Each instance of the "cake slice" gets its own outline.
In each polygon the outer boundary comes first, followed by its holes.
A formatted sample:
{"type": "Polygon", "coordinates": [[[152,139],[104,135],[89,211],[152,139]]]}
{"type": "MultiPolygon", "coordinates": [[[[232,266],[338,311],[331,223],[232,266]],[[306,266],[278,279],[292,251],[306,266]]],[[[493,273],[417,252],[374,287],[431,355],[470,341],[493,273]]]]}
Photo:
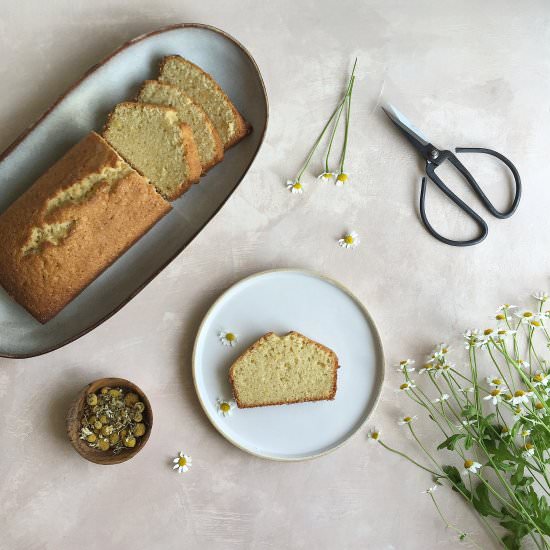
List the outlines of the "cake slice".
{"type": "Polygon", "coordinates": [[[104,137],[132,167],[150,180],[161,195],[168,200],[174,200],[188,190],[190,186],[198,181],[201,173],[201,164],[191,128],[187,125],[179,122],[177,111],[170,107],[133,102],[124,102],[117,105],[109,116],[103,133],[104,137]]]}
{"type": "Polygon", "coordinates": [[[244,119],[216,81],[207,73],[189,61],[177,55],[164,57],[160,67],[159,81],[176,86],[185,92],[191,99],[202,107],[212,121],[221,138],[226,149],[236,144],[248,134],[250,129],[244,119]]]}
{"type": "Polygon", "coordinates": [[[338,358],[333,351],[297,332],[291,332],[281,337],[271,332],[261,337],[236,360],[230,368],[229,375],[235,399],[239,408],[245,408],[334,399],[337,387],[338,358]]]}
{"type": "Polygon", "coordinates": [[[180,89],[171,85],[152,80],[144,82],[137,99],[139,102],[168,106],[176,109],[179,122],[187,124],[191,128],[197,147],[203,174],[223,159],[223,144],[220,137],[213,124],[202,108],[180,89]]]}

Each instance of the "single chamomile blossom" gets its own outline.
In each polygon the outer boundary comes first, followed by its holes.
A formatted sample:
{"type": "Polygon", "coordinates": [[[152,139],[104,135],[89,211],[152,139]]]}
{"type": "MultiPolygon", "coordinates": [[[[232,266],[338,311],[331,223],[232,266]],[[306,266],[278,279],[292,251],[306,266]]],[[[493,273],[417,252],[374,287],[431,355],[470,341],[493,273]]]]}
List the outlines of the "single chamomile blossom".
{"type": "Polygon", "coordinates": [[[546,414],[546,410],[545,406],[542,402],[538,401],[540,402],[536,402],[534,406],[536,414],[541,416],[545,416],[546,414]]]}
{"type": "Polygon", "coordinates": [[[413,422],[417,419],[417,416],[415,415],[413,416],[406,416],[399,420],[398,419],[398,424],[401,425],[411,424],[413,422]]]}
{"type": "Polygon", "coordinates": [[[506,329],[502,329],[502,328],[497,330],[497,334],[495,338],[496,341],[500,343],[504,342],[506,338],[512,336],[518,332],[516,330],[506,329]]]}
{"type": "Polygon", "coordinates": [[[344,184],[348,184],[351,183],[349,174],[345,172],[341,172],[336,176],[336,180],[335,182],[336,186],[343,186],[344,184]]]}
{"type": "Polygon", "coordinates": [[[459,388],[459,391],[465,394],[468,393],[472,393],[475,391],[474,387],[470,387],[472,386],[468,387],[459,388]]]}
{"type": "Polygon", "coordinates": [[[291,193],[295,194],[299,194],[303,193],[303,186],[301,182],[297,180],[287,180],[286,184],[287,188],[291,193]]]}
{"type": "Polygon", "coordinates": [[[421,492],[424,494],[431,494],[435,492],[438,488],[438,485],[436,484],[421,492]]]}
{"type": "Polygon", "coordinates": [[[516,422],[523,419],[525,412],[525,410],[520,406],[515,406],[512,410],[514,414],[513,418],[514,422],[516,422]]]}
{"type": "Polygon", "coordinates": [[[173,469],[178,471],[178,473],[187,472],[192,465],[192,460],[191,456],[186,455],[180,451],[177,457],[172,460],[174,464],[173,469]]]}
{"type": "Polygon", "coordinates": [[[522,455],[524,458],[528,458],[534,455],[535,451],[534,445],[531,443],[526,442],[524,446],[523,446],[522,450],[523,449],[522,455]]]}
{"type": "Polygon", "coordinates": [[[480,332],[478,329],[469,329],[464,332],[463,336],[465,340],[465,349],[469,349],[472,347],[478,347],[483,344],[480,332]]]}
{"type": "Polygon", "coordinates": [[[380,440],[381,432],[378,428],[373,428],[368,432],[367,436],[370,442],[371,441],[376,442],[380,440]]]}
{"type": "Polygon", "coordinates": [[[410,380],[410,381],[402,383],[396,391],[401,392],[405,392],[410,390],[416,387],[414,380],[410,380]]]}
{"type": "Polygon", "coordinates": [[[538,319],[541,315],[541,314],[531,311],[532,310],[521,309],[521,310],[514,312],[514,315],[521,320],[522,323],[526,323],[530,321],[538,319]]]}
{"type": "Polygon", "coordinates": [[[476,420],[462,420],[461,423],[462,424],[455,427],[458,429],[460,429],[476,424],[476,420]]]}
{"type": "Polygon", "coordinates": [[[410,359],[400,361],[396,366],[397,368],[396,370],[399,372],[414,372],[415,368],[411,366],[415,363],[415,361],[410,359]]]}
{"type": "Polygon", "coordinates": [[[436,364],[432,370],[434,378],[438,378],[441,374],[445,374],[448,370],[451,370],[455,368],[455,364],[451,363],[445,363],[441,364],[436,364]]]}
{"type": "Polygon", "coordinates": [[[507,310],[501,310],[499,309],[491,318],[498,322],[502,322],[509,321],[510,317],[507,310]]]}
{"type": "Polygon", "coordinates": [[[529,319],[526,323],[528,326],[536,330],[537,329],[543,329],[544,325],[542,321],[542,317],[538,317],[538,318],[529,319]]]}
{"type": "Polygon", "coordinates": [[[431,371],[435,368],[434,367],[429,361],[428,363],[424,364],[420,370],[419,369],[419,374],[423,374],[431,371]]]}
{"type": "Polygon", "coordinates": [[[506,304],[501,304],[497,309],[497,313],[500,312],[508,312],[513,309],[516,309],[517,307],[516,305],[506,304]]]}
{"type": "Polygon", "coordinates": [[[336,175],[335,174],[331,172],[325,171],[318,176],[317,179],[325,183],[332,183],[334,180],[336,175]]]}
{"type": "Polygon", "coordinates": [[[231,416],[233,410],[236,406],[235,400],[223,400],[218,397],[217,402],[217,411],[219,415],[224,417],[231,416]]]}
{"type": "Polygon", "coordinates": [[[475,475],[482,466],[481,464],[475,461],[468,459],[467,458],[464,462],[464,466],[463,475],[465,475],[469,473],[474,473],[475,475]]]}
{"type": "Polygon", "coordinates": [[[493,377],[487,377],[486,380],[488,384],[492,387],[497,388],[503,386],[504,384],[503,380],[500,377],[497,376],[493,377]]]}
{"type": "Polygon", "coordinates": [[[444,393],[439,397],[437,398],[432,401],[434,403],[440,403],[446,401],[450,398],[449,394],[444,393]]]}
{"type": "Polygon", "coordinates": [[[550,375],[547,374],[542,372],[538,372],[532,377],[533,386],[537,387],[540,386],[547,386],[550,380],[550,375]]]}
{"type": "Polygon", "coordinates": [[[494,388],[494,389],[490,391],[488,395],[483,398],[485,400],[491,400],[492,404],[495,405],[502,401],[502,390],[499,388],[494,388]]]}
{"type": "Polygon", "coordinates": [[[525,369],[529,368],[530,367],[530,363],[522,359],[518,359],[517,362],[518,367],[525,369]]]}
{"type": "Polygon", "coordinates": [[[531,433],[531,430],[529,429],[524,429],[520,432],[520,436],[523,438],[527,438],[531,433]]]}
{"type": "Polygon", "coordinates": [[[529,402],[529,398],[533,396],[533,392],[529,391],[522,390],[520,389],[521,390],[516,390],[513,395],[512,402],[513,405],[527,404],[529,402]]]}
{"type": "Polygon", "coordinates": [[[234,333],[229,331],[220,331],[218,334],[221,343],[226,346],[230,346],[232,347],[236,344],[238,340],[238,336],[234,333]]]}
{"type": "Polygon", "coordinates": [[[356,248],[360,244],[360,240],[358,235],[356,231],[351,231],[347,233],[341,238],[338,241],[339,246],[345,248],[356,248]]]}
{"type": "Polygon", "coordinates": [[[538,291],[532,294],[533,298],[534,298],[542,303],[546,302],[550,297],[550,296],[547,292],[543,291],[538,291]]]}

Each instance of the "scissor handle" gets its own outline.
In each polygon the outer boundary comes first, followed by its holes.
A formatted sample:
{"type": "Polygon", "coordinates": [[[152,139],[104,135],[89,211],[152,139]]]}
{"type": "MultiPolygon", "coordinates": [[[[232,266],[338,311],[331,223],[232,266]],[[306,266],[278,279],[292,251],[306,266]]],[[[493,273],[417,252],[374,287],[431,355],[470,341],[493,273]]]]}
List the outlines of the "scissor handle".
{"type": "MultiPolygon", "coordinates": [[[[433,227],[428,220],[425,208],[427,181],[427,177],[422,178],[420,198],[420,213],[423,224],[429,233],[438,240],[448,245],[461,247],[474,245],[483,241],[486,237],[488,233],[488,227],[485,221],[459,197],[447,187],[435,172],[434,165],[427,162],[426,171],[428,176],[437,186],[442,191],[480,227],[480,235],[473,239],[462,241],[449,239],[439,234],[433,227]]],[[[453,154],[447,151],[443,151],[440,153],[448,153],[453,154]]]]}
{"type": "Polygon", "coordinates": [[[504,212],[497,210],[478,185],[475,179],[458,159],[455,155],[449,156],[449,160],[465,177],[490,213],[494,216],[500,219],[505,219],[513,215],[517,208],[521,199],[522,189],[521,178],[516,168],[512,162],[503,155],[493,150],[485,148],[469,148],[459,147],[454,150],[458,153],[479,153],[493,156],[503,162],[511,172],[513,176],[515,184],[515,194],[510,208],[504,212]]]}

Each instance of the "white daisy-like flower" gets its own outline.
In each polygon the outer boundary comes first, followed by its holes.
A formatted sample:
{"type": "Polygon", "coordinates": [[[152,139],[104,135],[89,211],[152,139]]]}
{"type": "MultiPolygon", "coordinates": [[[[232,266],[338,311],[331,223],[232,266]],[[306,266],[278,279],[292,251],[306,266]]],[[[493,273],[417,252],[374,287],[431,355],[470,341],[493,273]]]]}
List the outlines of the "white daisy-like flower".
{"type": "Polygon", "coordinates": [[[520,436],[524,438],[526,438],[531,434],[531,430],[527,429],[523,429],[520,433],[520,436]]]}
{"type": "Polygon", "coordinates": [[[442,374],[446,373],[449,370],[454,369],[455,365],[456,364],[450,363],[444,363],[442,364],[436,364],[432,370],[433,374],[434,377],[437,378],[442,374]]]}
{"type": "Polygon", "coordinates": [[[459,391],[465,394],[468,393],[472,393],[475,391],[474,387],[470,387],[472,386],[468,387],[459,388],[459,391]]]}
{"type": "Polygon", "coordinates": [[[460,425],[455,426],[457,427],[455,428],[460,429],[476,424],[476,420],[462,420],[460,425]]]}
{"type": "Polygon", "coordinates": [[[483,398],[485,400],[491,400],[492,404],[495,405],[502,401],[502,397],[503,397],[501,389],[497,387],[490,391],[488,395],[483,398]]]}
{"type": "Polygon", "coordinates": [[[367,436],[370,442],[371,441],[376,442],[380,440],[381,432],[378,428],[373,428],[368,432],[367,436]]]}
{"type": "Polygon", "coordinates": [[[316,178],[319,180],[325,183],[331,183],[335,180],[336,174],[327,171],[322,173],[316,178]]]}
{"type": "Polygon", "coordinates": [[[450,348],[449,347],[446,343],[441,343],[436,346],[432,352],[430,359],[431,360],[444,360],[444,356],[448,353],[450,348]]]}
{"type": "Polygon", "coordinates": [[[516,305],[506,304],[501,304],[497,309],[497,313],[500,312],[508,312],[513,309],[516,309],[517,307],[516,305]]]}
{"type": "Polygon", "coordinates": [[[525,369],[529,368],[530,367],[530,363],[522,359],[518,359],[520,360],[517,360],[517,364],[520,368],[525,369]]]}
{"type": "Polygon", "coordinates": [[[540,313],[534,312],[530,310],[525,309],[521,309],[519,310],[514,312],[514,315],[521,320],[522,323],[526,323],[533,320],[537,319],[542,316],[541,315],[540,313]]]}
{"type": "Polygon", "coordinates": [[[522,455],[524,458],[528,458],[534,455],[535,451],[534,445],[531,443],[526,443],[523,447],[522,455]]]}
{"type": "Polygon", "coordinates": [[[187,472],[192,465],[192,460],[191,456],[185,455],[181,450],[177,457],[172,460],[174,464],[173,469],[178,471],[178,473],[187,472]]]}
{"type": "Polygon", "coordinates": [[[432,401],[434,403],[440,403],[446,401],[450,398],[449,394],[444,393],[439,397],[437,398],[432,401]]]}
{"type": "Polygon", "coordinates": [[[490,317],[491,319],[495,320],[500,323],[500,322],[504,322],[510,320],[510,316],[508,314],[508,310],[499,310],[501,309],[497,310],[495,314],[490,317]]]}
{"type": "Polygon", "coordinates": [[[396,370],[400,372],[411,372],[415,371],[415,368],[411,366],[415,363],[415,361],[410,359],[400,361],[397,365],[394,365],[398,368],[396,370]]]}
{"type": "Polygon", "coordinates": [[[504,385],[504,381],[499,376],[496,376],[492,377],[487,377],[486,380],[489,385],[490,386],[494,388],[498,388],[504,385]]]}
{"type": "Polygon", "coordinates": [[[424,364],[420,370],[419,369],[419,374],[423,374],[431,371],[434,369],[434,365],[432,363],[428,362],[429,363],[424,364]]]}
{"type": "Polygon", "coordinates": [[[421,492],[424,494],[431,494],[435,492],[438,488],[438,485],[436,484],[421,492]]]}
{"type": "Polygon", "coordinates": [[[531,319],[526,322],[527,325],[536,330],[539,329],[543,329],[544,325],[542,321],[542,317],[539,317],[535,319],[531,319]]]}
{"type": "Polygon", "coordinates": [[[538,386],[542,386],[546,387],[547,385],[550,381],[550,375],[547,374],[539,371],[532,377],[533,386],[538,387],[538,386]]]}
{"type": "Polygon", "coordinates": [[[303,193],[303,186],[301,182],[297,180],[287,180],[286,185],[287,189],[294,194],[299,194],[303,193]]]}
{"type": "Polygon", "coordinates": [[[529,403],[529,398],[533,396],[533,392],[519,389],[514,392],[512,400],[512,404],[515,405],[525,404],[529,403]]]}
{"type": "Polygon", "coordinates": [[[542,402],[538,401],[540,402],[536,402],[534,406],[536,414],[541,416],[545,416],[546,414],[546,410],[545,406],[542,402]]]}
{"type": "Polygon", "coordinates": [[[481,464],[475,461],[468,459],[467,458],[464,462],[464,466],[463,475],[470,473],[472,473],[476,474],[478,471],[482,466],[481,464]]]}
{"type": "Polygon", "coordinates": [[[218,334],[221,343],[226,346],[230,346],[232,347],[237,343],[238,339],[238,335],[230,331],[220,331],[218,334]]]}
{"type": "Polygon", "coordinates": [[[498,342],[503,342],[507,338],[517,333],[517,331],[516,330],[506,329],[502,329],[502,328],[497,330],[497,334],[495,338],[498,342]]]}
{"type": "Polygon", "coordinates": [[[465,340],[465,348],[468,349],[472,347],[478,347],[483,344],[480,332],[478,329],[469,329],[464,332],[463,336],[465,340]]]}
{"type": "Polygon", "coordinates": [[[414,380],[410,380],[410,381],[402,383],[396,391],[399,392],[406,392],[416,387],[414,380]]]}
{"type": "Polygon", "coordinates": [[[350,177],[349,173],[344,172],[340,172],[336,177],[336,186],[342,186],[345,184],[347,184],[351,183],[350,177]]]}
{"type": "Polygon", "coordinates": [[[338,241],[339,246],[346,248],[356,248],[360,244],[360,240],[358,235],[356,231],[351,231],[347,233],[341,238],[338,241]]]}
{"type": "Polygon", "coordinates": [[[543,303],[547,301],[550,297],[548,293],[544,291],[538,291],[532,294],[533,298],[543,303]]]}
{"type": "Polygon", "coordinates": [[[517,422],[524,419],[523,418],[525,413],[525,410],[520,406],[515,406],[512,410],[513,414],[514,414],[513,418],[514,422],[517,422]]]}
{"type": "Polygon", "coordinates": [[[399,420],[398,419],[398,424],[401,425],[410,424],[416,420],[417,418],[417,416],[415,415],[413,416],[406,416],[399,420]]]}
{"type": "Polygon", "coordinates": [[[231,416],[233,410],[236,406],[236,402],[233,400],[223,400],[219,398],[216,400],[217,406],[217,411],[219,415],[224,417],[231,416]]]}

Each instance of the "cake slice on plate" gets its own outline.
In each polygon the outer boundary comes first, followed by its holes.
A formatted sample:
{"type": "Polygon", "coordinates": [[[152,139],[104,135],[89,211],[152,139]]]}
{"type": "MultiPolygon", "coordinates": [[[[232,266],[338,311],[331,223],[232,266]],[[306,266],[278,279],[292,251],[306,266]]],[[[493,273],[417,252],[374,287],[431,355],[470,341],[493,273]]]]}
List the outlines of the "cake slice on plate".
{"type": "Polygon", "coordinates": [[[296,403],[334,399],[337,388],[337,380],[338,358],[333,351],[297,332],[291,332],[281,337],[272,332],[261,337],[236,360],[230,368],[229,375],[235,399],[239,408],[245,408],[296,403]]]}

